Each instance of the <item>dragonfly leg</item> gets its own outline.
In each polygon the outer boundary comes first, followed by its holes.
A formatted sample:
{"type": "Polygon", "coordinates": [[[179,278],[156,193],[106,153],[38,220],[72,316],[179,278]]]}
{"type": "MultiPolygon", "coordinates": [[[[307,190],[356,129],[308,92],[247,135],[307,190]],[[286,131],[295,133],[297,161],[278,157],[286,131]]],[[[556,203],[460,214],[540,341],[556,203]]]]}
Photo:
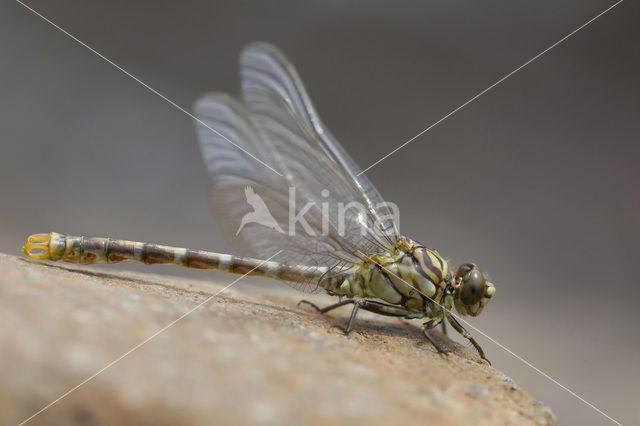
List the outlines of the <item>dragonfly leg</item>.
{"type": "Polygon", "coordinates": [[[354,307],[351,314],[350,318],[344,331],[345,335],[348,335],[352,330],[354,326],[357,313],[361,305],[361,301],[354,301],[354,307]]]}
{"type": "Polygon", "coordinates": [[[355,324],[357,313],[360,308],[372,312],[382,315],[400,317],[406,317],[412,313],[402,307],[387,304],[380,302],[363,299],[347,299],[337,303],[321,308],[311,302],[302,299],[298,304],[308,304],[321,313],[325,313],[336,308],[349,304],[355,304],[346,327],[343,331],[347,334],[351,332],[355,324]]]}
{"type": "Polygon", "coordinates": [[[451,314],[446,315],[448,320],[454,329],[458,332],[470,342],[475,348],[478,352],[481,358],[485,360],[491,365],[491,362],[487,359],[483,350],[479,344],[476,341],[451,314]]]}
{"type": "Polygon", "coordinates": [[[406,317],[412,314],[410,311],[403,307],[391,305],[384,303],[365,299],[359,301],[362,308],[368,311],[387,316],[402,317],[406,317]]]}
{"type": "Polygon", "coordinates": [[[447,332],[446,321],[442,321],[441,323],[442,329],[443,334],[446,336],[449,334],[447,332]]]}
{"type": "Polygon", "coordinates": [[[342,306],[349,304],[355,304],[350,318],[346,328],[343,331],[347,336],[353,328],[356,316],[361,303],[361,301],[357,301],[353,299],[347,299],[320,309],[316,304],[306,300],[302,300],[298,302],[298,306],[301,304],[306,304],[312,306],[317,311],[322,314],[342,306]]]}
{"type": "Polygon", "coordinates": [[[383,303],[364,299],[364,300],[353,301],[354,307],[349,321],[345,330],[345,334],[348,334],[353,328],[356,316],[359,308],[382,315],[400,317],[406,317],[412,313],[404,308],[383,303]]]}
{"type": "Polygon", "coordinates": [[[313,303],[306,300],[301,300],[297,305],[303,304],[307,304],[313,307],[317,311],[322,314],[339,307],[349,304],[355,304],[353,309],[348,323],[346,329],[343,330],[347,336],[353,328],[358,310],[360,308],[362,301],[359,300],[357,301],[353,299],[347,299],[323,308],[319,307],[313,303]]]}
{"type": "Polygon", "coordinates": [[[298,306],[301,304],[305,304],[309,305],[318,311],[318,312],[323,314],[341,306],[352,303],[356,302],[352,299],[347,299],[323,308],[318,307],[317,305],[311,302],[306,300],[302,300],[298,302],[298,306]]]}
{"type": "Polygon", "coordinates": [[[442,317],[437,317],[423,324],[423,331],[428,340],[431,342],[438,352],[446,354],[450,351],[446,349],[430,334],[429,330],[436,327],[440,324],[444,324],[444,321],[442,321],[442,317]]]}

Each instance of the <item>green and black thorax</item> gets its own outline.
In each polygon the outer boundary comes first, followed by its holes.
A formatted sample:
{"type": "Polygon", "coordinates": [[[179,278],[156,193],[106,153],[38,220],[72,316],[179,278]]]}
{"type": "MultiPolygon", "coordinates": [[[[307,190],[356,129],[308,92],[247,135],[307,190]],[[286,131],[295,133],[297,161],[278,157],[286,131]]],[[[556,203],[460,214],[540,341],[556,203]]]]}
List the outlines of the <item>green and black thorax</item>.
{"type": "Polygon", "coordinates": [[[391,250],[385,253],[369,256],[347,271],[325,279],[320,284],[329,294],[348,297],[375,298],[380,299],[390,304],[401,306],[421,317],[436,304],[440,303],[447,290],[447,286],[451,279],[447,261],[435,250],[430,249],[404,237],[400,237],[391,250]]]}
{"type": "Polygon", "coordinates": [[[409,318],[433,317],[441,314],[443,305],[449,311],[455,304],[457,312],[474,316],[478,315],[495,292],[494,286],[486,280],[484,276],[474,264],[468,263],[459,267],[455,275],[450,269],[448,262],[437,251],[426,247],[405,237],[400,237],[392,248],[387,252],[366,257],[360,263],[345,271],[323,279],[320,284],[329,294],[351,298],[376,298],[392,305],[404,307],[409,318]]]}

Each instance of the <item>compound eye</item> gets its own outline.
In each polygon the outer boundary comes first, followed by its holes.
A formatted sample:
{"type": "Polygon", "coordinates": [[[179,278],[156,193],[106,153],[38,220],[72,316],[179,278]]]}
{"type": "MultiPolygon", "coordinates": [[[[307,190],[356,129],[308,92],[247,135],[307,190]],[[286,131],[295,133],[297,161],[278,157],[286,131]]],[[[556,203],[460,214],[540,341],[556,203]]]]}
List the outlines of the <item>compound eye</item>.
{"type": "Polygon", "coordinates": [[[470,271],[477,268],[475,264],[471,263],[466,263],[461,265],[458,269],[456,273],[456,278],[462,278],[466,276],[470,271]]]}
{"type": "Polygon", "coordinates": [[[480,270],[476,269],[472,269],[464,276],[461,287],[460,299],[464,305],[471,306],[479,302],[483,296],[485,279],[480,270]]]}

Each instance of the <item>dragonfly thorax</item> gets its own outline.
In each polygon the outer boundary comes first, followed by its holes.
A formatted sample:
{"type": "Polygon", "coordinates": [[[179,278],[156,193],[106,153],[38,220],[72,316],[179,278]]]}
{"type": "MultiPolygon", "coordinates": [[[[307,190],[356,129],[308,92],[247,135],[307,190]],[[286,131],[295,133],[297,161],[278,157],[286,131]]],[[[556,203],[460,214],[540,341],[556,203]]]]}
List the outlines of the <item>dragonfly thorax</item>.
{"type": "Polygon", "coordinates": [[[377,298],[394,305],[404,306],[417,314],[425,312],[431,305],[440,303],[445,292],[450,275],[447,261],[437,252],[405,238],[401,238],[390,252],[369,256],[347,273],[335,276],[325,281],[323,286],[330,294],[349,297],[377,298]]]}
{"type": "Polygon", "coordinates": [[[416,317],[425,316],[431,317],[443,307],[449,311],[454,305],[459,314],[475,316],[480,314],[495,292],[495,287],[474,263],[466,263],[460,266],[455,274],[449,268],[448,262],[438,252],[406,238],[401,237],[393,248],[386,253],[370,255],[348,271],[325,279],[320,284],[329,294],[348,297],[375,298],[393,305],[401,306],[413,312],[416,317]]]}

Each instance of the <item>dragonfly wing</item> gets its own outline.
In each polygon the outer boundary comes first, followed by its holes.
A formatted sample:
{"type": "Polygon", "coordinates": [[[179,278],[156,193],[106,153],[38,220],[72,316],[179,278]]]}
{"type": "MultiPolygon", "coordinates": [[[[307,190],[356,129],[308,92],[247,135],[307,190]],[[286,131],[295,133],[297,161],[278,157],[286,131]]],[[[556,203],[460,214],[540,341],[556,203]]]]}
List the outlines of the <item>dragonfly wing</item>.
{"type": "Polygon", "coordinates": [[[196,129],[198,134],[202,156],[210,175],[214,178],[214,182],[228,175],[235,175],[244,176],[250,179],[259,180],[264,177],[261,169],[262,165],[254,163],[251,155],[268,160],[271,156],[265,151],[267,147],[261,144],[246,111],[238,101],[225,93],[211,93],[201,96],[193,107],[198,118],[196,129]]]}
{"type": "MultiPolygon", "coordinates": [[[[336,201],[348,202],[354,201],[366,207],[368,219],[374,222],[370,226],[379,234],[390,236],[390,240],[394,243],[397,236],[397,228],[392,219],[393,213],[370,181],[362,173],[360,169],[323,123],[315,109],[293,64],[275,47],[266,43],[253,43],[244,48],[240,56],[240,62],[243,96],[257,126],[268,136],[288,144],[291,151],[300,149],[312,152],[322,165],[330,164],[332,169],[325,172],[333,179],[334,187],[325,189],[340,189],[340,194],[333,194],[336,201]],[[298,134],[298,138],[290,137],[294,127],[298,134]]],[[[291,185],[298,185],[301,178],[314,183],[313,179],[309,179],[309,171],[305,168],[305,174],[298,176],[292,174],[288,176],[291,185]]],[[[292,160],[295,153],[284,153],[286,163],[292,160]]],[[[318,171],[322,175],[322,170],[317,167],[311,171],[318,171]]]]}
{"type": "MultiPolygon", "coordinates": [[[[289,232],[289,181],[263,166],[250,156],[254,155],[274,168],[283,170],[287,167],[274,149],[260,138],[248,112],[240,102],[225,94],[206,94],[195,103],[195,111],[198,121],[196,126],[203,158],[212,179],[210,198],[212,206],[221,221],[226,238],[245,256],[268,259],[276,250],[283,250],[277,261],[312,266],[336,267],[356,262],[359,258],[351,254],[358,248],[340,235],[332,222],[327,224],[323,233],[322,210],[315,206],[304,213],[306,229],[299,229],[300,232],[289,232]]],[[[301,205],[308,203],[304,194],[299,194],[296,202],[301,205]]]]}
{"type": "Polygon", "coordinates": [[[211,199],[229,239],[244,255],[262,258],[270,256],[277,250],[283,250],[287,262],[315,266],[338,266],[354,264],[366,254],[388,249],[395,241],[394,226],[390,214],[379,208],[383,200],[368,180],[358,175],[359,169],[321,123],[292,65],[275,48],[262,44],[252,44],[241,53],[241,67],[244,103],[222,94],[206,95],[196,102],[197,127],[202,153],[213,180],[211,199]],[[256,157],[282,174],[277,174],[251,157],[256,157]]]}

